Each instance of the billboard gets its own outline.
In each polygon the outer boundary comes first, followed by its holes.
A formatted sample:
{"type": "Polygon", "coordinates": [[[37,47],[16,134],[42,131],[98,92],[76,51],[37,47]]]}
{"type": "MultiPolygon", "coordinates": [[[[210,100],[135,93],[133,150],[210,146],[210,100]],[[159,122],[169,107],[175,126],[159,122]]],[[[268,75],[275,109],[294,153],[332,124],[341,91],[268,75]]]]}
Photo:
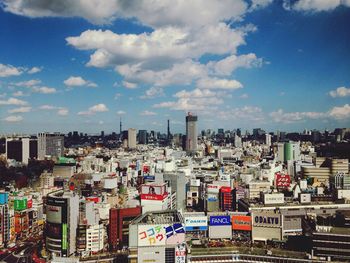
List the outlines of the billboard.
{"type": "Polygon", "coordinates": [[[252,229],[251,216],[235,215],[233,215],[231,219],[232,225],[232,229],[234,230],[251,231],[252,229]]]}
{"type": "Polygon", "coordinates": [[[277,188],[287,188],[289,187],[291,183],[291,179],[289,175],[285,174],[277,173],[275,175],[275,184],[277,188]]]}
{"type": "Polygon", "coordinates": [[[185,230],[181,224],[176,223],[172,225],[138,225],[138,246],[160,246],[181,243],[185,241],[185,230]]]}
{"type": "Polygon", "coordinates": [[[210,193],[219,193],[220,187],[219,185],[211,184],[207,184],[207,192],[210,193]]]}
{"type": "Polygon", "coordinates": [[[47,222],[59,224],[63,223],[62,222],[62,208],[59,206],[47,205],[46,208],[46,218],[47,222]]]}
{"type": "Polygon", "coordinates": [[[19,211],[27,209],[27,199],[25,198],[21,198],[23,199],[15,199],[14,202],[14,209],[15,211],[19,211]]]}
{"type": "Polygon", "coordinates": [[[191,217],[186,217],[184,218],[185,222],[185,227],[186,231],[198,231],[196,230],[206,231],[208,228],[208,221],[207,216],[189,216],[191,217]]]}
{"type": "Polygon", "coordinates": [[[150,200],[162,200],[166,198],[167,194],[166,190],[166,186],[165,184],[161,185],[151,184],[145,184],[141,186],[141,199],[150,200]]]}
{"type": "Polygon", "coordinates": [[[185,263],[186,261],[186,243],[180,243],[182,244],[178,244],[175,248],[175,262],[178,263],[185,263]]]}
{"type": "Polygon", "coordinates": [[[231,225],[231,223],[230,216],[228,215],[226,216],[210,216],[209,225],[212,226],[227,225],[231,225]]]}
{"type": "Polygon", "coordinates": [[[281,225],[281,217],[279,214],[264,212],[266,213],[260,212],[262,213],[253,213],[252,220],[253,226],[260,227],[280,227],[281,225]]]}

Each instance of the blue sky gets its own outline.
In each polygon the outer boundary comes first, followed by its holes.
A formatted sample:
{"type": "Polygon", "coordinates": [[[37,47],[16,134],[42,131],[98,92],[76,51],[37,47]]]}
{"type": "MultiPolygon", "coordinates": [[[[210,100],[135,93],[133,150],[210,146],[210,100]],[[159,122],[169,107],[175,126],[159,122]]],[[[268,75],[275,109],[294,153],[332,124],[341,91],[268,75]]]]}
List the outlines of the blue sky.
{"type": "Polygon", "coordinates": [[[305,129],[331,129],[350,126],[350,30],[350,0],[299,0],[295,1],[251,0],[212,0],[203,5],[203,1],[154,1],[151,6],[147,1],[135,1],[107,0],[102,3],[96,0],[76,1],[30,0],[0,1],[0,133],[35,133],[41,131],[69,131],[76,130],[90,133],[119,131],[119,118],[123,118],[123,128],[133,127],[139,129],[166,131],[166,120],[170,119],[172,132],[184,132],[184,121],[186,113],[190,111],[199,116],[199,128],[251,129],[259,126],[269,131],[301,131],[305,129]]]}

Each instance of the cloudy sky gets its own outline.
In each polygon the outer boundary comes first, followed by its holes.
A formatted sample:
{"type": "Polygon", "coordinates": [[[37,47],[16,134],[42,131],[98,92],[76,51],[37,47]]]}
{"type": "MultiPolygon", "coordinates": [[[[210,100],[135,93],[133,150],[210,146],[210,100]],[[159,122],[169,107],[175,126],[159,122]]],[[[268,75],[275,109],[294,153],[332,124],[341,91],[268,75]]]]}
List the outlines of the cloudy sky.
{"type": "Polygon", "coordinates": [[[269,131],[298,131],[315,128],[320,129],[350,126],[350,0],[135,0],[60,0],[0,0],[0,133],[33,133],[41,131],[69,131],[76,130],[89,133],[119,131],[119,118],[123,118],[123,128],[166,130],[166,120],[170,119],[172,132],[184,132],[184,119],[187,112],[193,112],[199,116],[199,128],[251,129],[258,126],[269,131]]]}

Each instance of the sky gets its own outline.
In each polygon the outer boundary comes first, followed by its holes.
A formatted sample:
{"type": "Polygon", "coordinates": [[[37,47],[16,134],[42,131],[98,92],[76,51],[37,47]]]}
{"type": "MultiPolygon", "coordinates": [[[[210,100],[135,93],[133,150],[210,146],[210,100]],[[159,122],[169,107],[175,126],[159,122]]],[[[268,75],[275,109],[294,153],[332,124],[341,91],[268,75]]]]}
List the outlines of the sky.
{"type": "Polygon", "coordinates": [[[185,116],[189,112],[198,115],[198,130],[220,128],[249,130],[259,127],[269,131],[302,131],[306,129],[332,130],[337,127],[350,127],[350,0],[153,0],[88,0],[80,1],[60,0],[0,0],[0,134],[51,131],[67,132],[76,130],[83,133],[119,132],[119,120],[123,121],[123,129],[132,128],[165,132],[169,118],[172,133],[185,132],[185,116]]]}

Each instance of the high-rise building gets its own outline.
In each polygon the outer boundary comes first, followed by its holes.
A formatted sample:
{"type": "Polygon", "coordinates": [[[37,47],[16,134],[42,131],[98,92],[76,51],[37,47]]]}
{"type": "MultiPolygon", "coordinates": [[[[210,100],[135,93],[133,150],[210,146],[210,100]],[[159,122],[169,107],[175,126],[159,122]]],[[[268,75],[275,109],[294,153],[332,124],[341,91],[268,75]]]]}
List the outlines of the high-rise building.
{"type": "Polygon", "coordinates": [[[79,218],[79,196],[71,192],[57,191],[47,195],[46,212],[46,247],[49,252],[57,256],[68,257],[76,252],[76,237],[79,218]]]}
{"type": "Polygon", "coordinates": [[[132,128],[129,128],[128,131],[128,148],[131,149],[135,149],[136,147],[136,129],[132,128]]]}
{"type": "Polygon", "coordinates": [[[265,144],[270,147],[271,145],[271,140],[272,136],[269,134],[265,134],[265,144]]]}
{"type": "Polygon", "coordinates": [[[45,156],[55,157],[59,157],[63,156],[64,152],[64,137],[62,134],[58,133],[49,133],[45,132],[43,133],[39,133],[38,136],[38,159],[41,160],[45,159],[45,156]]]}
{"type": "Polygon", "coordinates": [[[28,159],[35,158],[37,158],[37,140],[32,138],[26,137],[15,137],[13,138],[6,138],[6,155],[7,159],[13,159],[19,162],[24,162],[22,163],[28,164],[28,159]]]}
{"type": "Polygon", "coordinates": [[[197,123],[198,117],[191,114],[191,113],[188,113],[187,117],[186,115],[186,151],[191,152],[193,152],[197,150],[197,123]]]}
{"type": "Polygon", "coordinates": [[[147,130],[139,130],[138,136],[138,140],[139,144],[146,144],[148,143],[147,138],[147,130]]]}

